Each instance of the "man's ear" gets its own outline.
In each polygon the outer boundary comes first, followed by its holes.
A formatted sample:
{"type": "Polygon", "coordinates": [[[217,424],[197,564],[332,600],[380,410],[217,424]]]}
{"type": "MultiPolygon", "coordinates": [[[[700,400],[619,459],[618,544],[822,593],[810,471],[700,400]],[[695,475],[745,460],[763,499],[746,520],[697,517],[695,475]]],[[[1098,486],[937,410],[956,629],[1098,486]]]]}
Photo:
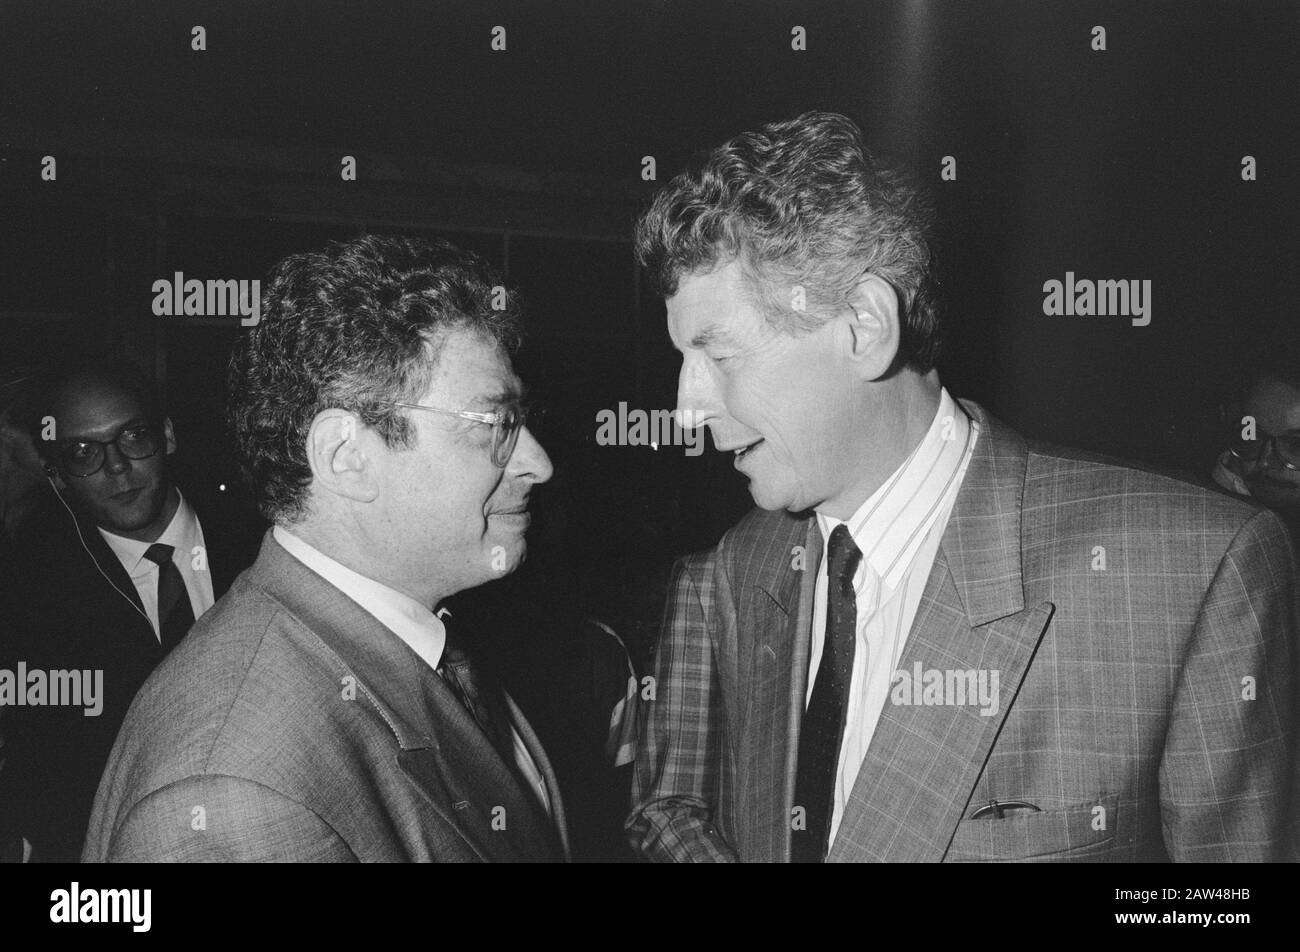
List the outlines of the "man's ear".
{"type": "Polygon", "coordinates": [[[849,294],[848,303],[852,313],[848,324],[850,349],[850,358],[857,367],[863,379],[874,380],[884,376],[893,364],[899,349],[901,337],[899,297],[890,283],[869,272],[862,276],[849,294]]]}
{"type": "Polygon", "coordinates": [[[162,427],[165,438],[165,455],[173,455],[177,449],[177,442],[175,437],[173,424],[169,416],[164,416],[162,423],[162,427]]]}
{"type": "Polygon", "coordinates": [[[59,494],[65,493],[67,487],[56,466],[47,459],[41,458],[41,468],[43,473],[53,489],[59,494]]]}
{"type": "Polygon", "coordinates": [[[363,425],[355,413],[339,409],[326,409],[317,414],[309,428],[306,449],[315,484],[319,489],[359,502],[372,502],[378,495],[377,469],[380,462],[378,457],[377,434],[363,425]]]}

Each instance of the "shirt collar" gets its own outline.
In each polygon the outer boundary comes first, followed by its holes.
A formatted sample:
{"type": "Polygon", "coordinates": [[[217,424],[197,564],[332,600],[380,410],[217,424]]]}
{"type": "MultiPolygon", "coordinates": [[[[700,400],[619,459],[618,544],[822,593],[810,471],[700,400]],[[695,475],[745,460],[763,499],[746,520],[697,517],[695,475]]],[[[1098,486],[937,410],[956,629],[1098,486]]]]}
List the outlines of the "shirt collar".
{"type": "Polygon", "coordinates": [[[101,528],[97,529],[107,544],[132,577],[154,569],[154,562],[142,566],[145,554],[151,545],[159,543],[168,545],[187,554],[198,544],[198,521],[196,513],[177,487],[179,503],[176,511],[161,535],[152,543],[129,539],[101,528]]]}
{"type": "MultiPolygon", "coordinates": [[[[979,429],[945,389],[941,387],[939,405],[927,433],[904,461],[847,521],[854,540],[864,555],[862,570],[869,568],[891,590],[897,587],[912,558],[934,524],[943,513],[945,503],[953,498],[979,429]]],[[[818,512],[817,516],[823,539],[828,540],[832,530],[845,522],[818,512]]]]}
{"type": "Polygon", "coordinates": [[[440,664],[446,643],[446,631],[442,620],[428,608],[405,594],[356,572],[333,559],[280,525],[273,527],[273,537],[284,549],[350,598],[396,635],[434,669],[440,664]]]}

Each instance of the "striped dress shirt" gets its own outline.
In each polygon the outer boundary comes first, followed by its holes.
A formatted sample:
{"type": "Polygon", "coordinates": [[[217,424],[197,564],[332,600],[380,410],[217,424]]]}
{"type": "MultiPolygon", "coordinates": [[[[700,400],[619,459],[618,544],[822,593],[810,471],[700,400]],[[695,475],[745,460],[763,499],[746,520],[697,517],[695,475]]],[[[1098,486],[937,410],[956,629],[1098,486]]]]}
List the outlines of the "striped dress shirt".
{"type": "MultiPolygon", "coordinates": [[[[832,843],[889,693],[893,674],[901,656],[940,543],[979,434],[979,427],[951,397],[946,389],[941,389],[939,406],[927,434],[889,478],[847,521],[850,533],[863,555],[855,576],[857,635],[846,721],[836,773],[830,834],[832,843]]],[[[844,522],[817,512],[824,547],[815,590],[811,637],[811,654],[806,704],[810,701],[824,644],[827,607],[827,556],[824,548],[833,529],[844,522]]]]}

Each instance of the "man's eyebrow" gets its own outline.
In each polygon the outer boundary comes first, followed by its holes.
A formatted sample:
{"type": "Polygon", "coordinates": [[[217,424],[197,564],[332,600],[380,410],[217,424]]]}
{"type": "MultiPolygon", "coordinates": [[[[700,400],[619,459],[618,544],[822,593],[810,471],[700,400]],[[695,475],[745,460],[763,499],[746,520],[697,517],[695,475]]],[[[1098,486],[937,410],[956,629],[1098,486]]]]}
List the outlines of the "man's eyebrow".
{"type": "Polygon", "coordinates": [[[106,442],[106,440],[98,438],[110,435],[115,437],[128,429],[151,424],[147,416],[139,416],[122,423],[99,428],[93,428],[73,436],[59,437],[57,442],[83,442],[87,441],[106,442]]]}
{"type": "Polygon", "coordinates": [[[486,403],[496,406],[521,402],[526,398],[526,388],[522,385],[516,386],[512,385],[479,395],[471,402],[478,403],[486,403]]]}
{"type": "Polygon", "coordinates": [[[715,343],[729,343],[731,338],[727,331],[719,324],[711,324],[694,336],[690,342],[691,347],[702,348],[715,343]]]}

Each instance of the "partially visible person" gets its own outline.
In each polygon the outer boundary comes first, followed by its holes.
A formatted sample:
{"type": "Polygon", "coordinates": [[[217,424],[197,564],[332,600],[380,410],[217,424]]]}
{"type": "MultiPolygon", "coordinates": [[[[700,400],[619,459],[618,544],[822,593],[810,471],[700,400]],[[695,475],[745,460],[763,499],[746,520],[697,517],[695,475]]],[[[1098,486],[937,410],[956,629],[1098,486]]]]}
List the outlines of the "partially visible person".
{"type": "Polygon", "coordinates": [[[0,545],[12,544],[20,525],[35,509],[45,484],[39,457],[22,423],[25,405],[39,372],[34,368],[19,366],[0,372],[0,545]]]}
{"type": "Polygon", "coordinates": [[[1278,513],[1288,525],[1294,537],[1300,540],[1300,349],[1291,343],[1271,338],[1266,346],[1260,346],[1247,361],[1239,394],[1223,409],[1230,435],[1228,446],[1217,458],[1212,474],[1216,483],[1230,492],[1252,498],[1278,513]]]}
{"type": "Polygon", "coordinates": [[[74,862],[79,858],[95,792],[114,740],[134,695],[150,673],[252,560],[251,539],[238,531],[242,521],[215,497],[202,502],[174,480],[169,462],[178,440],[151,381],[129,363],[101,361],[57,366],[37,380],[24,410],[24,426],[41,461],[46,487],[15,539],[10,573],[16,584],[2,666],[32,672],[82,672],[81,704],[53,704],[54,697],[14,708],[5,716],[6,764],[0,779],[0,810],[26,841],[33,861],[74,862]]]}
{"type": "MultiPolygon", "coordinates": [[[[13,540],[19,527],[34,508],[43,482],[39,458],[21,424],[23,401],[36,374],[35,368],[11,365],[0,372],[0,669],[7,670],[6,661],[11,658],[20,586],[19,561],[13,540]]],[[[19,833],[14,817],[0,802],[0,863],[19,862],[30,857],[30,846],[19,833]]],[[[9,751],[5,744],[6,716],[5,706],[0,703],[0,784],[4,779],[9,751]]]]}

